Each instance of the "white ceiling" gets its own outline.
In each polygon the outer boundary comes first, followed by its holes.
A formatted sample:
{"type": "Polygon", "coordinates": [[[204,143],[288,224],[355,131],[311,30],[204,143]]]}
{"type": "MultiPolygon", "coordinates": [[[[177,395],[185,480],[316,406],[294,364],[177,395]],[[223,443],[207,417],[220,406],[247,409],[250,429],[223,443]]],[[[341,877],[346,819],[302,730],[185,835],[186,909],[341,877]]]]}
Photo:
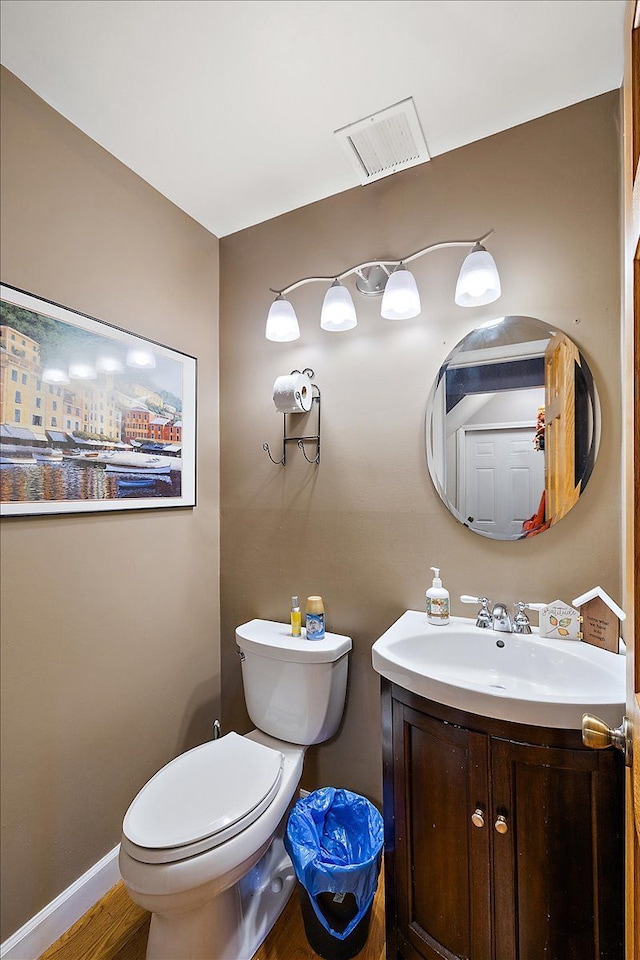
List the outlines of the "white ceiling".
{"type": "Polygon", "coordinates": [[[48,103],[210,231],[220,237],[357,185],[360,181],[332,131],[413,96],[431,157],[620,86],[622,79],[624,0],[2,0],[1,62],[48,103]]]}

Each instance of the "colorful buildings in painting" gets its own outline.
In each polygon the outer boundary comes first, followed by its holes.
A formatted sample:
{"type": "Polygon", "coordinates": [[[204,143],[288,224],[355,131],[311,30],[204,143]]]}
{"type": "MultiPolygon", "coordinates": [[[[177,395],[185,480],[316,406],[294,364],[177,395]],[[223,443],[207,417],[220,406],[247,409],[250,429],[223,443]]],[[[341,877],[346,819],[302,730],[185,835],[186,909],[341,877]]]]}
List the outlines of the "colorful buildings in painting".
{"type": "Polygon", "coordinates": [[[124,422],[123,437],[126,441],[150,439],[149,425],[151,414],[148,408],[142,404],[138,404],[125,409],[124,416],[124,422]]]}
{"type": "Polygon", "coordinates": [[[85,381],[65,385],[46,383],[42,378],[42,365],[39,345],[35,340],[4,324],[0,329],[0,347],[2,351],[2,362],[0,366],[0,422],[6,426],[30,431],[36,440],[61,439],[48,437],[47,431],[62,434],[80,432],[90,432],[116,442],[120,440],[122,418],[113,386],[113,373],[99,373],[94,381],[85,381]]]}
{"type": "Polygon", "coordinates": [[[149,421],[150,440],[151,439],[158,442],[163,442],[163,431],[169,422],[168,418],[162,417],[155,417],[149,421]]]}
{"type": "Polygon", "coordinates": [[[104,372],[98,374],[96,381],[84,382],[75,392],[75,402],[69,397],[64,410],[64,430],[78,430],[75,424],[78,413],[82,417],[80,430],[94,434],[104,436],[116,441],[120,440],[122,429],[122,414],[117,401],[117,395],[114,390],[112,373],[104,372]],[[69,416],[73,425],[69,427],[69,416]]]}
{"type": "Polygon", "coordinates": [[[172,420],[166,417],[155,417],[149,421],[149,433],[150,439],[163,443],[180,443],[182,439],[182,420],[172,420]]]}
{"type": "Polygon", "coordinates": [[[0,326],[0,348],[2,352],[2,363],[0,363],[0,422],[19,428],[29,428],[46,439],[44,433],[46,414],[46,392],[41,377],[40,346],[35,340],[8,326],[0,326]]]}
{"type": "Polygon", "coordinates": [[[123,438],[127,441],[148,439],[160,443],[182,443],[182,421],[154,415],[144,404],[136,404],[125,411],[124,418],[123,438]]]}
{"type": "Polygon", "coordinates": [[[182,443],[182,419],[176,419],[165,427],[163,436],[164,442],[175,443],[182,443]]]}
{"type": "Polygon", "coordinates": [[[43,367],[38,342],[9,325],[0,325],[0,423],[25,439],[60,442],[74,442],[76,434],[88,434],[110,442],[151,440],[166,443],[181,443],[182,423],[176,419],[177,409],[165,405],[161,397],[136,384],[131,385],[130,396],[125,396],[114,387],[114,374],[109,372],[97,373],[95,379],[72,382],[66,385],[47,383],[42,378],[43,367]],[[147,404],[165,412],[166,417],[153,412],[147,404]]]}

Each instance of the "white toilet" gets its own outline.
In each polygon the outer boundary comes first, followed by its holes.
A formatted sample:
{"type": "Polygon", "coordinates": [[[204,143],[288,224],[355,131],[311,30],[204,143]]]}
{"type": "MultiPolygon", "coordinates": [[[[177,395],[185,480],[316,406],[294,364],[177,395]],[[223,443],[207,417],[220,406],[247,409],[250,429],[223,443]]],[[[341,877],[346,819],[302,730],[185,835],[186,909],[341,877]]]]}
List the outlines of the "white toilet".
{"type": "Polygon", "coordinates": [[[186,752],[167,764],[144,786],[130,806],[124,818],[119,862],[122,878],[133,901],[152,913],[146,960],[250,960],[277,919],[296,884],[292,864],[282,845],[287,818],[297,795],[306,746],[328,740],[337,730],[344,707],[351,638],[329,633],[320,642],[290,637],[290,625],[255,619],[236,629],[247,710],[257,729],[243,737],[233,732],[186,752]]]}

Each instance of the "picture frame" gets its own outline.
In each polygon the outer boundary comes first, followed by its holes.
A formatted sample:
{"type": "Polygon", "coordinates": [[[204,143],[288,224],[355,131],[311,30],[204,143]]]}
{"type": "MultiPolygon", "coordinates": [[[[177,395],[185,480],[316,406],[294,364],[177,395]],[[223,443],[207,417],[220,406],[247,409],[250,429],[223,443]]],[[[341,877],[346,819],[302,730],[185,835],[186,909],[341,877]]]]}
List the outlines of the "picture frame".
{"type": "Polygon", "coordinates": [[[196,506],[197,362],[194,357],[19,288],[0,284],[0,514],[2,518],[196,506]]]}

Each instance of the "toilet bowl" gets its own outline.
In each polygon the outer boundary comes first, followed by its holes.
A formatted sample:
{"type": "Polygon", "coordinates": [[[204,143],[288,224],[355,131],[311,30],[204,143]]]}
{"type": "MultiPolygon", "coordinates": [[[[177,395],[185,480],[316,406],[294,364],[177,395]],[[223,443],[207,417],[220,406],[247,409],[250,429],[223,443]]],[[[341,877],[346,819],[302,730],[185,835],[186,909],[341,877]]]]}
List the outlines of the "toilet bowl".
{"type": "MultiPolygon", "coordinates": [[[[125,819],[120,852],[120,871],[133,900],[153,914],[146,957],[156,960],[176,960],[179,956],[195,960],[250,960],[285,905],[295,883],[282,843],[285,823],[296,794],[303,767],[304,748],[278,741],[256,730],[245,738],[233,733],[182,755],[157,774],[131,805],[125,819]],[[205,816],[195,822],[190,839],[188,827],[183,832],[180,843],[172,847],[160,845],[177,838],[175,818],[199,813],[189,807],[195,791],[199,791],[198,772],[213,786],[213,777],[220,776],[227,785],[233,777],[251,778],[252,768],[245,765],[260,754],[239,749],[245,742],[265,750],[265,784],[269,779],[270,758],[278,772],[276,789],[269,788],[269,802],[256,804],[263,808],[256,817],[256,805],[243,812],[241,801],[228,819],[238,816],[242,823],[225,823],[222,815],[210,817],[218,831],[202,837],[208,827],[205,816]],[[169,792],[165,809],[156,807],[156,818],[147,834],[142,826],[142,818],[157,800],[161,805],[165,786],[169,792]],[[182,808],[176,790],[179,778],[183,778],[182,808]],[[163,837],[163,826],[169,830],[163,837]]],[[[247,807],[258,794],[250,792],[247,807]]],[[[198,800],[207,799],[199,792],[198,800]]]]}
{"type": "Polygon", "coordinates": [[[250,960],[284,908],[295,884],[294,870],[282,844],[287,818],[297,796],[307,744],[325,740],[337,730],[345,697],[349,638],[328,634],[325,642],[291,638],[285,625],[255,620],[239,628],[235,635],[242,654],[243,683],[250,717],[262,726],[243,737],[234,732],[184,753],[161,769],[136,796],[124,817],[119,861],[120,871],[131,898],[152,914],[146,960],[250,960]],[[291,735],[285,740],[273,735],[274,731],[291,735]],[[280,683],[272,684],[276,673],[280,683]]]}

